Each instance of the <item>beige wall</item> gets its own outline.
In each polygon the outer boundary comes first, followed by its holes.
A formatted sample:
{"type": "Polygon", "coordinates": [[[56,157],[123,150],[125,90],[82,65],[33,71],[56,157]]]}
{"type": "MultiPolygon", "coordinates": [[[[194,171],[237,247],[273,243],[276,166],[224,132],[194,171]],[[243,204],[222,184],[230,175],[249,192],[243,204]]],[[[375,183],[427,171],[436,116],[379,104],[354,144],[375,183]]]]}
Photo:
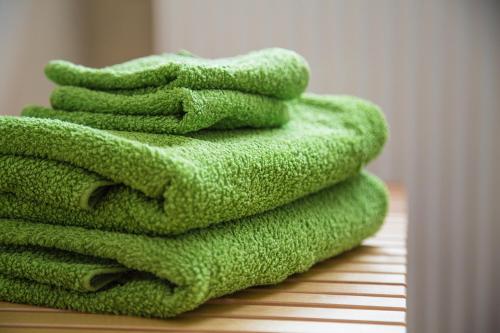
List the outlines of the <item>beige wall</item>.
{"type": "Polygon", "coordinates": [[[91,66],[103,66],[150,54],[152,50],[151,2],[147,0],[24,0],[10,1],[0,0],[0,41],[2,45],[0,53],[0,115],[18,115],[25,104],[37,104],[48,105],[48,99],[53,85],[44,77],[43,68],[48,61],[54,59],[64,59],[91,66]]]}
{"type": "Polygon", "coordinates": [[[52,86],[45,78],[43,74],[44,65],[52,58],[64,58],[79,62],[84,60],[85,51],[84,46],[81,42],[83,35],[82,27],[84,23],[80,15],[82,8],[80,2],[76,1],[55,0],[45,1],[22,1],[0,1],[0,30],[2,47],[0,53],[0,115],[6,114],[17,115],[23,106],[29,103],[40,104],[48,104],[48,99],[52,86]]]}
{"type": "Polygon", "coordinates": [[[125,61],[134,58],[151,54],[152,52],[152,40],[151,1],[145,0],[85,0],[85,5],[87,8],[87,17],[86,42],[89,48],[87,55],[87,63],[92,66],[101,67],[125,61]]]}

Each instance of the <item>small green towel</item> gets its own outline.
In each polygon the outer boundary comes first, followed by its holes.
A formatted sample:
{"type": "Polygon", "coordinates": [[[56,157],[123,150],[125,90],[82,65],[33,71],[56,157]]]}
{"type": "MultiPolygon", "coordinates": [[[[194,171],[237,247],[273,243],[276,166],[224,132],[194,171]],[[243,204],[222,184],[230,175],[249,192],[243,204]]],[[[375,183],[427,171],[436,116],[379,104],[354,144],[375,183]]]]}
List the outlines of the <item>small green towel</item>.
{"type": "Polygon", "coordinates": [[[350,249],[372,234],[380,227],[387,210],[387,193],[382,183],[372,176],[361,174],[337,185],[266,213],[169,237],[152,237],[30,222],[21,220],[0,219],[0,300],[71,309],[88,312],[124,314],[159,317],[168,317],[193,309],[209,299],[255,285],[278,283],[293,273],[305,271],[316,262],[350,249]]]}
{"type": "Polygon", "coordinates": [[[245,55],[223,59],[205,59],[185,54],[164,54],[135,59],[128,62],[100,69],[89,68],[62,61],[51,61],[46,68],[46,75],[56,83],[62,86],[55,89],[51,97],[52,109],[34,106],[25,108],[23,115],[35,117],[59,119],[103,129],[160,133],[186,133],[206,128],[275,127],[287,123],[289,105],[284,100],[296,98],[305,90],[309,77],[308,65],[301,56],[290,50],[276,48],[257,51],[245,55]]]}
{"type": "Polygon", "coordinates": [[[260,130],[246,129],[227,131],[202,131],[184,136],[116,131],[104,131],[57,120],[0,117],[0,191],[4,193],[0,201],[0,216],[52,223],[145,234],[171,234],[251,215],[269,210],[330,186],[358,173],[362,167],[379,153],[387,137],[387,127],[381,112],[372,104],[357,98],[345,96],[319,96],[307,95],[294,102],[290,110],[290,121],[281,128],[260,130]]]}

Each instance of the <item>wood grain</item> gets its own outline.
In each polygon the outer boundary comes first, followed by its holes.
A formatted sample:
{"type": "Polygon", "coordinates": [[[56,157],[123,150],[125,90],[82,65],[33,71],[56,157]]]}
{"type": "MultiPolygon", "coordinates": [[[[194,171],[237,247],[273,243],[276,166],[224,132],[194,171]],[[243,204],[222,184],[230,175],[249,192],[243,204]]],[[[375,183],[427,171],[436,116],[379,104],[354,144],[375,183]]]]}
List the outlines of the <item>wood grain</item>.
{"type": "Polygon", "coordinates": [[[198,309],[169,320],[150,319],[134,317],[77,313],[72,311],[0,302],[0,333],[54,333],[70,332],[74,333],[123,332],[306,332],[388,332],[404,333],[406,329],[406,203],[404,191],[400,186],[391,186],[391,210],[384,225],[375,236],[365,241],[363,245],[337,257],[323,261],[304,273],[294,275],[282,283],[272,286],[258,286],[210,301],[198,309]]]}

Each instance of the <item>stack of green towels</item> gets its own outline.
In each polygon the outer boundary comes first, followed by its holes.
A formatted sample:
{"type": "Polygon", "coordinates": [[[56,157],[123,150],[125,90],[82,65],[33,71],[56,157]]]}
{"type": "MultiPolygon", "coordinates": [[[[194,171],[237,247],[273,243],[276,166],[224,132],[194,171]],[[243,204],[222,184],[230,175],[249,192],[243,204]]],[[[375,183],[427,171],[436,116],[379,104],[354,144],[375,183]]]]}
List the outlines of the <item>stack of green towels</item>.
{"type": "Polygon", "coordinates": [[[46,68],[46,76],[58,85],[51,95],[52,108],[29,106],[24,109],[21,117],[0,117],[0,300],[99,313],[110,313],[167,318],[195,308],[210,299],[252,286],[277,283],[294,273],[306,271],[315,263],[353,248],[380,228],[387,210],[387,191],[380,180],[361,169],[381,151],[387,136],[387,125],[379,109],[369,102],[353,97],[304,94],[309,78],[309,66],[300,55],[285,49],[267,49],[240,56],[216,60],[204,59],[185,52],[147,57],[100,69],[89,68],[64,61],[51,61],[46,68]]]}

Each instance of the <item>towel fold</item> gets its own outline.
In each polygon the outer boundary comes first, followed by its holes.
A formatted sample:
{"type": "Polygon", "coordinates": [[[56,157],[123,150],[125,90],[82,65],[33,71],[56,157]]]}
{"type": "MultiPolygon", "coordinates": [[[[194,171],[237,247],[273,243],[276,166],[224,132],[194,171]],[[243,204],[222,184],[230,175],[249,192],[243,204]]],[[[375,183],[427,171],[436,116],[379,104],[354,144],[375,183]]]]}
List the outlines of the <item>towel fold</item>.
{"type": "Polygon", "coordinates": [[[23,115],[34,117],[59,119],[103,129],[160,133],[184,133],[196,131],[204,128],[277,127],[287,122],[289,105],[284,101],[296,98],[306,89],[309,76],[308,65],[301,56],[292,51],[276,48],[263,50],[231,58],[211,60],[184,54],[167,54],[142,58],[100,69],[89,68],[62,61],[51,61],[46,68],[47,77],[62,86],[55,89],[51,97],[52,109],[33,106],[24,109],[23,115]]]}
{"type": "Polygon", "coordinates": [[[0,203],[0,216],[126,232],[153,234],[168,234],[181,232],[266,211],[327,187],[354,175],[381,150],[387,135],[386,122],[376,106],[360,99],[344,96],[303,96],[292,105],[290,122],[280,128],[263,130],[203,131],[184,136],[115,131],[104,131],[60,121],[28,118],[0,118],[0,151],[2,155],[0,166],[0,192],[6,193],[0,203]]]}
{"type": "Polygon", "coordinates": [[[57,119],[101,129],[155,133],[180,134],[197,131],[204,128],[227,129],[246,127],[258,128],[277,127],[286,123],[289,118],[289,103],[277,99],[233,91],[211,90],[191,90],[184,88],[163,88],[129,96],[114,92],[107,92],[95,91],[77,87],[61,87],[54,90],[51,99],[53,109],[34,105],[25,107],[22,112],[22,116],[57,119]]]}
{"type": "Polygon", "coordinates": [[[380,227],[387,209],[387,193],[382,183],[372,176],[361,174],[330,188],[262,214],[168,237],[152,237],[31,222],[24,220],[0,219],[0,299],[15,302],[26,303],[85,311],[160,317],[169,317],[194,308],[209,299],[255,285],[278,283],[293,273],[305,271],[314,263],[354,247],[380,227]]]}

